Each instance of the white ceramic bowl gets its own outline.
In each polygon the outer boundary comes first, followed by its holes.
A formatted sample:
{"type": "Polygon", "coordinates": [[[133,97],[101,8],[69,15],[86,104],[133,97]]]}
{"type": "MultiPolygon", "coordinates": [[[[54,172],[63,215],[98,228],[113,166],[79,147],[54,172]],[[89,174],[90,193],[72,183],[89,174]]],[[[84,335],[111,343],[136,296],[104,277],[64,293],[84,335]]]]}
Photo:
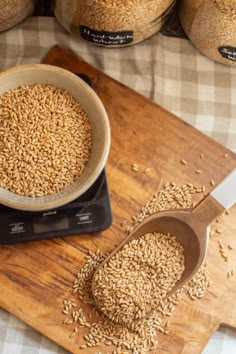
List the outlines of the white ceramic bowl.
{"type": "Polygon", "coordinates": [[[50,210],[68,203],[80,196],[95,182],[105,166],[107,160],[110,147],[110,128],[108,116],[101,101],[93,89],[89,85],[72,73],[59,67],[42,64],[31,64],[14,67],[0,74],[0,96],[10,89],[16,88],[25,84],[29,85],[38,83],[54,85],[59,88],[67,90],[81,105],[87,113],[92,129],[92,145],[90,158],[81,176],[73,183],[60,192],[51,195],[40,197],[26,197],[18,195],[3,188],[0,188],[0,203],[16,209],[34,211],[50,210]]]}

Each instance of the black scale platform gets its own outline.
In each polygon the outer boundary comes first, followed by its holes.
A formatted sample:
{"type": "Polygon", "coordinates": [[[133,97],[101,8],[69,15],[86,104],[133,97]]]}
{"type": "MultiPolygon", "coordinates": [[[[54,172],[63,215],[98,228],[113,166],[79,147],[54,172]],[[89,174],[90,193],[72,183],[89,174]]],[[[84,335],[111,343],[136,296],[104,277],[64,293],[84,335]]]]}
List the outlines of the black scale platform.
{"type": "Polygon", "coordinates": [[[110,203],[105,171],[104,170],[94,184],[80,197],[72,202],[57,209],[43,212],[30,212],[17,210],[0,205],[0,244],[10,244],[34,240],[45,239],[55,237],[62,237],[68,235],[72,235],[102,231],[110,226],[112,219],[110,203]]]}

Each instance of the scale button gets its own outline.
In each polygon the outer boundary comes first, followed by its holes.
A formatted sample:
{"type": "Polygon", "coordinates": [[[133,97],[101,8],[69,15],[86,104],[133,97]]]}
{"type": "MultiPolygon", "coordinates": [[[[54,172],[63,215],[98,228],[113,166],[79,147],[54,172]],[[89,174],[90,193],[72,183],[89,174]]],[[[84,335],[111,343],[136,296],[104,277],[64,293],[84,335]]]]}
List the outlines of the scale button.
{"type": "Polygon", "coordinates": [[[15,223],[9,224],[10,232],[10,234],[16,234],[23,233],[27,230],[25,230],[25,226],[24,222],[18,222],[20,223],[15,223]]]}
{"type": "Polygon", "coordinates": [[[78,213],[75,215],[77,219],[77,224],[79,224],[92,223],[93,221],[91,220],[92,214],[93,213],[86,213],[80,214],[78,213]]]}

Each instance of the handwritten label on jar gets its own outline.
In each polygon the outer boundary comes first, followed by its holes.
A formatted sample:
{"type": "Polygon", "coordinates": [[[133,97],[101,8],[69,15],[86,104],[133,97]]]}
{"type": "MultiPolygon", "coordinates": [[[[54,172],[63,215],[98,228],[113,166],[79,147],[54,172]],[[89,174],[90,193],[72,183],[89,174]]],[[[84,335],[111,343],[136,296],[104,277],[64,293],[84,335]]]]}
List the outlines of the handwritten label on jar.
{"type": "Polygon", "coordinates": [[[230,60],[235,61],[236,61],[236,47],[228,46],[222,46],[218,48],[218,50],[223,57],[230,60]]]}
{"type": "Polygon", "coordinates": [[[97,44],[104,45],[123,45],[131,43],[133,40],[133,31],[123,31],[115,32],[103,31],[99,31],[92,29],[89,28],[85,26],[80,26],[80,34],[82,38],[86,40],[97,44]]]}

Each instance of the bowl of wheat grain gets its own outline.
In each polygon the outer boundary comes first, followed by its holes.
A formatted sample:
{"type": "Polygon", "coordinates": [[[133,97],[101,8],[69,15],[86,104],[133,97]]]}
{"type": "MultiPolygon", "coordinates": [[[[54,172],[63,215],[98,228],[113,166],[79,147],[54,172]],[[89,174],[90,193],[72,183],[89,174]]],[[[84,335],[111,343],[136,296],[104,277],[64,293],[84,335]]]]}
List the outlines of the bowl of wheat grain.
{"type": "Polygon", "coordinates": [[[94,183],[104,168],[107,160],[110,146],[110,129],[109,120],[105,109],[101,101],[93,89],[81,79],[72,73],[59,67],[42,64],[31,64],[14,67],[0,74],[0,203],[16,209],[33,211],[50,210],[68,203],[80,196],[94,183]]]}

